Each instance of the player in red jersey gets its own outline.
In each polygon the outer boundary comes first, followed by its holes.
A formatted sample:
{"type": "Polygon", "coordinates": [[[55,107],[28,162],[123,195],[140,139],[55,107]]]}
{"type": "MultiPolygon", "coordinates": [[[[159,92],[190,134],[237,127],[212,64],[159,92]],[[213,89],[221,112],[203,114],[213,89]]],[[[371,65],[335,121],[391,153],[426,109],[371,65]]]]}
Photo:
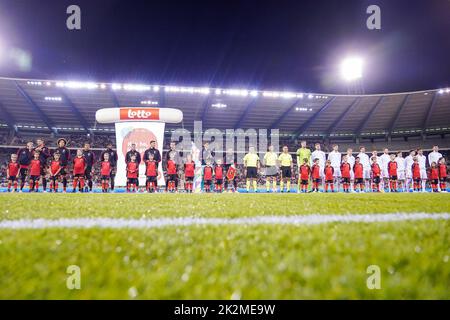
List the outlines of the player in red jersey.
{"type": "Polygon", "coordinates": [[[413,161],[414,161],[411,167],[413,182],[414,180],[414,192],[418,192],[421,191],[421,181],[422,177],[421,172],[419,161],[417,157],[418,156],[414,156],[413,161]]]}
{"type": "Polygon", "coordinates": [[[160,175],[158,171],[158,162],[154,159],[154,155],[155,154],[151,153],[148,156],[148,160],[145,161],[146,167],[146,188],[147,192],[154,193],[157,189],[157,182],[158,178],[160,175]]]}
{"type": "MultiPolygon", "coordinates": [[[[60,158],[60,154],[58,153],[54,153],[53,158],[48,169],[50,176],[50,191],[58,192],[58,187],[61,168],[60,158]]],[[[66,190],[64,187],[63,191],[65,192],[66,190]]]]}
{"type": "Polygon", "coordinates": [[[315,160],[314,158],[313,164],[311,168],[311,176],[313,185],[312,190],[312,192],[319,192],[319,185],[321,181],[321,171],[318,158],[316,158],[315,160]]]}
{"type": "Polygon", "coordinates": [[[139,165],[136,160],[136,155],[132,155],[131,158],[130,162],[128,162],[126,166],[127,176],[127,192],[136,192],[138,180],[139,169],[139,165]]]}
{"type": "Polygon", "coordinates": [[[206,162],[206,164],[203,170],[204,187],[205,191],[209,193],[211,190],[212,181],[214,173],[214,170],[212,166],[211,165],[211,160],[207,159],[206,162]]]}
{"type": "Polygon", "coordinates": [[[30,187],[30,191],[28,192],[38,192],[39,187],[39,183],[41,172],[41,162],[39,158],[39,152],[35,151],[37,152],[34,152],[34,156],[33,160],[31,160],[29,167],[29,171],[30,179],[29,183],[30,187]]]}
{"type": "Polygon", "coordinates": [[[186,161],[184,165],[185,185],[185,190],[188,194],[193,192],[193,182],[195,174],[195,163],[192,159],[191,153],[186,156],[186,161]]]}
{"type": "Polygon", "coordinates": [[[175,154],[170,154],[169,159],[167,162],[167,188],[168,192],[176,192],[177,190],[177,182],[178,176],[177,171],[177,167],[175,159],[175,154]]]}
{"type": "Polygon", "coordinates": [[[398,164],[395,160],[396,156],[395,154],[391,154],[390,156],[390,160],[388,163],[388,170],[390,186],[390,192],[398,192],[397,187],[398,174],[397,170],[398,168],[398,164]]]}
{"type": "Polygon", "coordinates": [[[371,159],[372,163],[371,168],[372,191],[373,192],[380,192],[381,171],[381,168],[377,161],[378,161],[378,157],[373,156],[371,159]]]}
{"type": "Polygon", "coordinates": [[[446,179],[447,181],[447,165],[444,157],[441,157],[439,160],[439,166],[438,164],[439,170],[439,174],[440,186],[441,192],[447,192],[446,179]]]}
{"type": "Polygon", "coordinates": [[[7,191],[10,192],[11,190],[12,185],[13,187],[12,192],[18,191],[18,182],[17,177],[19,173],[20,167],[19,163],[17,161],[17,154],[11,154],[11,159],[7,167],[7,176],[8,184],[7,191]]]}
{"type": "Polygon", "coordinates": [[[327,160],[326,163],[324,170],[325,184],[325,192],[328,192],[328,187],[331,187],[331,192],[334,192],[334,168],[331,164],[331,160],[327,160]]]}
{"type": "Polygon", "coordinates": [[[79,192],[83,192],[84,190],[84,179],[86,167],[86,161],[83,155],[83,150],[79,149],[78,148],[76,156],[73,160],[73,187],[72,192],[76,192],[77,184],[78,186],[79,192]]]}
{"type": "Polygon", "coordinates": [[[110,161],[109,160],[110,155],[109,153],[105,153],[102,158],[102,160],[100,166],[101,183],[102,187],[102,191],[103,193],[107,193],[109,188],[109,182],[111,177],[111,173],[113,169],[113,167],[110,161]]]}
{"type": "MultiPolygon", "coordinates": [[[[342,159],[341,168],[340,166],[342,180],[343,190],[346,193],[350,192],[349,189],[350,184],[352,179],[350,178],[352,177],[351,170],[351,165],[348,161],[349,157],[348,154],[347,154],[342,157],[342,159]]],[[[351,156],[351,150],[353,149],[348,149],[351,156]]]]}
{"type": "Polygon", "coordinates": [[[437,162],[432,162],[430,167],[429,170],[429,174],[428,174],[432,190],[432,192],[438,192],[439,174],[439,168],[436,163],[437,162]]]}
{"type": "Polygon", "coordinates": [[[300,180],[301,186],[301,192],[302,192],[306,193],[308,189],[309,176],[311,171],[310,167],[308,164],[308,159],[304,158],[306,159],[303,159],[303,164],[300,166],[299,171],[300,180]]]}
{"type": "Polygon", "coordinates": [[[21,179],[20,186],[20,190],[21,192],[23,188],[27,179],[29,166],[31,161],[33,158],[33,142],[27,142],[26,147],[24,148],[19,149],[17,153],[18,161],[20,167],[19,171],[20,181],[21,179]]]}
{"type": "Polygon", "coordinates": [[[224,168],[222,164],[222,160],[217,158],[216,165],[214,168],[215,186],[215,191],[219,193],[221,193],[223,190],[223,182],[224,172],[224,168]]]}
{"type": "Polygon", "coordinates": [[[360,159],[361,158],[357,157],[355,159],[355,163],[353,168],[354,174],[354,180],[355,178],[354,185],[355,191],[358,191],[358,187],[359,187],[359,191],[363,193],[365,192],[364,175],[364,168],[363,164],[360,163],[360,159]]]}
{"type": "Polygon", "coordinates": [[[230,184],[232,184],[232,192],[236,192],[237,190],[237,182],[235,178],[236,176],[237,171],[234,163],[233,163],[229,165],[226,175],[225,188],[227,191],[230,184]]]}

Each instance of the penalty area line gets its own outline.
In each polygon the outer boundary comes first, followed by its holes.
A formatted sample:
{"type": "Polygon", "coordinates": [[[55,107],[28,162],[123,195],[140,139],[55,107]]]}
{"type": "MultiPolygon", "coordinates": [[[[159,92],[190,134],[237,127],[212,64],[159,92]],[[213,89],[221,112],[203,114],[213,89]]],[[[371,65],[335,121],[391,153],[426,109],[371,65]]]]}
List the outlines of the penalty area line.
{"type": "Polygon", "coordinates": [[[137,219],[113,218],[87,218],[33,219],[4,220],[0,221],[0,229],[37,229],[60,228],[74,228],[85,229],[89,228],[136,229],[146,229],[179,226],[199,226],[206,225],[210,226],[227,225],[240,225],[244,226],[259,225],[314,225],[332,223],[369,223],[424,220],[450,220],[450,213],[399,213],[383,214],[379,214],[345,214],[341,215],[331,214],[315,214],[284,216],[259,216],[236,218],[200,218],[192,217],[137,219]]]}

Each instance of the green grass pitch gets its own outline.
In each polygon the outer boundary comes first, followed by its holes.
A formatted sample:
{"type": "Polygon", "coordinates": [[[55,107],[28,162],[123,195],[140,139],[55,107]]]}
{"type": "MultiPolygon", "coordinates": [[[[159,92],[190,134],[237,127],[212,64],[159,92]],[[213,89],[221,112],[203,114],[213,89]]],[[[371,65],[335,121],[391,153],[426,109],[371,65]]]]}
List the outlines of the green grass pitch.
{"type": "MultiPolygon", "coordinates": [[[[450,220],[422,220],[415,221],[364,223],[332,223],[316,225],[230,225],[173,226],[147,229],[67,229],[61,228],[29,230],[0,229],[0,299],[291,299],[450,299],[450,220]],[[69,290],[66,285],[69,265],[79,265],[81,273],[81,290],[69,290]],[[366,286],[369,265],[378,265],[381,272],[381,288],[372,290],[366,286]]],[[[0,220],[110,217],[114,218],[221,217],[231,218],[272,215],[343,214],[414,212],[450,213],[450,195],[444,194],[195,194],[55,194],[0,194],[0,220]]]]}

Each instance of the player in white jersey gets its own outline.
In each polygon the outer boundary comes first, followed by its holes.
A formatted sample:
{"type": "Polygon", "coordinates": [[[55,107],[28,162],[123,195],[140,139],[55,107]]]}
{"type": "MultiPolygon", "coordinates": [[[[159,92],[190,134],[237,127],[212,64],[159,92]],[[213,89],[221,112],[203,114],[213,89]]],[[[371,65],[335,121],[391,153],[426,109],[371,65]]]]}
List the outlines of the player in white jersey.
{"type": "MultiPolygon", "coordinates": [[[[440,153],[439,152],[439,147],[436,145],[435,144],[432,148],[432,153],[431,151],[428,155],[428,163],[431,168],[431,164],[434,162],[437,164],[439,164],[440,159],[442,158],[442,154],[440,153]]],[[[440,188],[440,184],[438,184],[438,190],[440,193],[441,189],[440,188]]]]}
{"type": "Polygon", "coordinates": [[[340,170],[341,162],[341,154],[338,150],[338,146],[339,145],[335,144],[333,146],[333,150],[329,153],[328,157],[328,161],[329,159],[334,170],[335,189],[339,192],[340,184],[340,180],[341,174],[340,170]]]}
{"type": "Polygon", "coordinates": [[[354,190],[354,174],[353,169],[355,161],[355,157],[352,154],[353,149],[349,148],[347,150],[347,161],[350,165],[350,191],[353,192],[354,190]]]}
{"type": "Polygon", "coordinates": [[[363,174],[365,182],[365,188],[366,190],[370,190],[370,184],[371,170],[371,166],[370,162],[369,157],[366,153],[366,150],[364,146],[360,146],[360,153],[356,156],[360,158],[360,162],[363,166],[364,171],[363,174]]]}
{"type": "Polygon", "coordinates": [[[391,161],[388,148],[384,148],[383,153],[379,158],[379,162],[381,169],[381,179],[382,177],[381,184],[381,189],[384,190],[386,185],[390,192],[390,184],[388,183],[389,179],[388,164],[391,161]]]}
{"type": "Polygon", "coordinates": [[[423,149],[420,149],[420,147],[417,151],[417,156],[419,164],[420,170],[420,174],[422,182],[422,192],[426,192],[426,185],[427,177],[426,166],[426,162],[427,160],[425,155],[423,155],[423,149]]]}
{"type": "Polygon", "coordinates": [[[442,158],[442,154],[440,153],[439,152],[439,147],[436,145],[434,145],[431,152],[428,155],[428,163],[430,167],[433,162],[438,163],[439,163],[440,158],[442,158]]]}
{"type": "Polygon", "coordinates": [[[413,184],[412,170],[412,166],[414,162],[414,158],[416,155],[416,151],[411,149],[409,154],[405,159],[405,177],[406,179],[405,184],[405,188],[407,192],[409,192],[411,187],[413,184]]]}
{"type": "Polygon", "coordinates": [[[405,175],[406,163],[405,158],[403,158],[402,152],[398,152],[396,157],[395,160],[397,164],[397,168],[398,186],[398,190],[402,189],[402,192],[405,192],[405,175]]]}
{"type": "Polygon", "coordinates": [[[310,166],[312,167],[314,159],[319,159],[320,177],[321,177],[322,185],[322,189],[323,189],[325,181],[324,176],[324,171],[326,159],[326,153],[321,150],[321,146],[320,143],[316,143],[315,146],[315,151],[312,152],[311,157],[311,161],[310,166]]]}

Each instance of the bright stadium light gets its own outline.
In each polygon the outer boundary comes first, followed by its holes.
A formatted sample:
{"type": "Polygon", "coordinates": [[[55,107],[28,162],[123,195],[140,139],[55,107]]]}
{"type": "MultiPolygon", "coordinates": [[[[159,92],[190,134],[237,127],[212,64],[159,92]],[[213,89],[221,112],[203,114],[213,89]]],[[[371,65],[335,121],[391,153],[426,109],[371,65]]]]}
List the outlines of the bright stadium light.
{"type": "Polygon", "coordinates": [[[347,81],[352,81],[358,79],[362,77],[362,71],[363,65],[364,63],[362,59],[358,57],[350,57],[343,60],[340,66],[341,74],[342,78],[347,81]]]}
{"type": "Polygon", "coordinates": [[[46,101],[62,101],[62,97],[55,97],[51,96],[47,96],[43,99],[46,101]]]}

